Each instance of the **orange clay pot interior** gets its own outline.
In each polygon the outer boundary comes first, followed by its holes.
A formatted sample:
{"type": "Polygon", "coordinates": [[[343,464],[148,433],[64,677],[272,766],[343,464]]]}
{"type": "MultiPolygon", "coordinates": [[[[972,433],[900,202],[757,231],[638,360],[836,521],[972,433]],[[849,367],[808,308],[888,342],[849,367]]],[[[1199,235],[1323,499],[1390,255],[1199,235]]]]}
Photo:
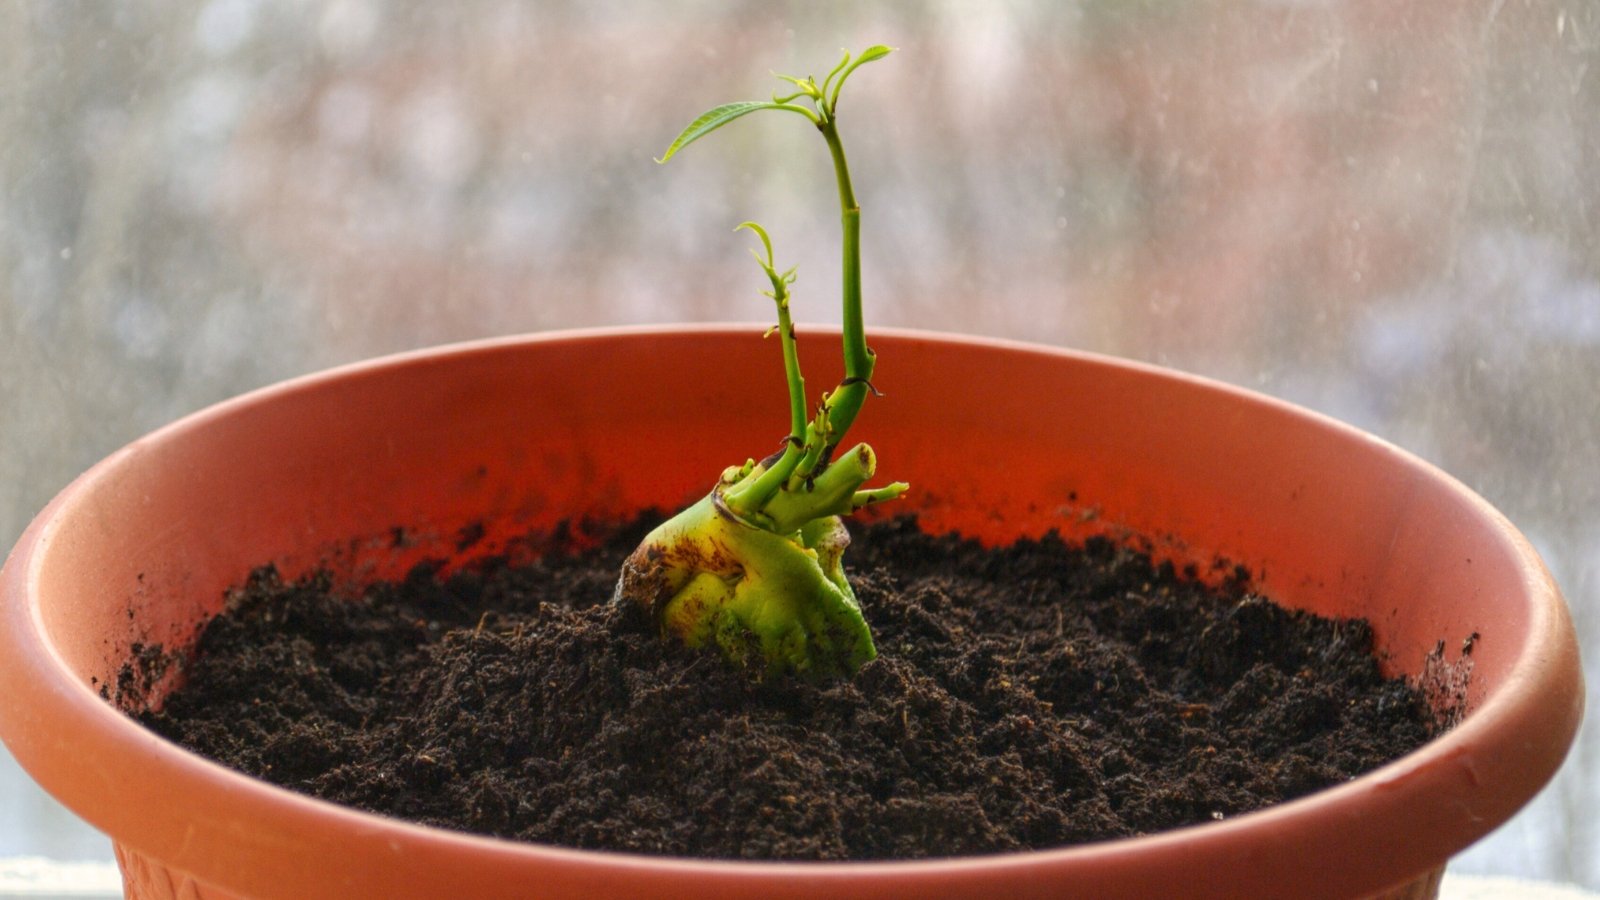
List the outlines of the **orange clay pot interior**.
{"type": "MultiPolygon", "coordinates": [[[[1136,365],[1018,345],[904,333],[874,335],[882,397],[869,400],[853,435],[878,449],[881,482],[906,479],[914,490],[891,511],[916,511],[929,531],[957,530],[994,542],[1046,532],[1141,534],[1162,554],[1209,569],[1218,556],[1249,566],[1274,600],[1327,615],[1369,617],[1389,668],[1416,676],[1441,640],[1446,666],[1470,666],[1470,716],[1452,734],[1360,781],[1270,810],[1171,834],[1043,853],[929,863],[745,864],[659,860],[539,848],[438,832],[336,808],[260,784],[176,750],[115,713],[96,696],[140,644],[185,647],[251,568],[272,561],[289,577],[325,566],[350,585],[401,575],[420,559],[452,554],[462,528],[484,526],[473,555],[501,552],[518,536],[575,517],[619,517],[649,506],[674,507],[703,493],[722,467],[775,449],[788,424],[779,346],[741,327],[570,334],[470,345],[372,363],[267,389],[208,410],[128,446],[81,478],[41,515],[4,570],[0,727],[19,760],[51,791],[117,840],[135,876],[253,896],[443,895],[670,893],[682,896],[921,893],[990,896],[1042,891],[1075,896],[1362,896],[1422,878],[1524,803],[1555,770],[1574,733],[1582,704],[1575,645],[1560,597],[1527,544],[1493,509],[1427,464],[1351,428],[1248,393],[1136,365]],[[1467,665],[1459,648],[1479,635],[1467,665]]],[[[802,362],[814,393],[840,376],[837,331],[801,329],[802,362]]]]}

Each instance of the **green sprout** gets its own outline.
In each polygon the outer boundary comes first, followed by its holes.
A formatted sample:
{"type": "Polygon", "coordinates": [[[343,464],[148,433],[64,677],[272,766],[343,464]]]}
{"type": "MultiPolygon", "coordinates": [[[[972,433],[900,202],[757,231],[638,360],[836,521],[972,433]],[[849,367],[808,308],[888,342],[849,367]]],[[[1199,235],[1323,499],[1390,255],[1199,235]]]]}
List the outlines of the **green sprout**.
{"type": "Polygon", "coordinates": [[[837,130],[837,105],[842,84],[861,65],[887,56],[892,48],[874,45],[853,58],[848,51],[824,80],[776,75],[798,90],[769,100],[719,105],[697,118],[676,138],[657,162],[664,163],[687,145],[730,122],[759,110],[779,110],[804,116],[822,133],[834,165],[842,214],[844,379],[810,413],[789,306],[795,269],[778,270],[768,232],[752,221],[740,224],[759,238],[763,253],[752,253],[770,282],[779,322],[766,333],[779,335],[789,392],[790,426],[781,450],[765,459],[727,468],[707,496],[655,529],[625,561],[616,590],[617,602],[632,604],[652,617],[663,634],[696,648],[712,642],[729,660],[754,670],[820,676],[852,673],[877,655],[871,635],[841,563],[850,538],[841,518],[871,504],[899,497],[909,486],[901,481],[877,489],[862,489],[876,470],[876,455],[865,443],[837,450],[871,391],[876,358],[866,341],[862,314],[859,241],[860,214],[837,130]]]}

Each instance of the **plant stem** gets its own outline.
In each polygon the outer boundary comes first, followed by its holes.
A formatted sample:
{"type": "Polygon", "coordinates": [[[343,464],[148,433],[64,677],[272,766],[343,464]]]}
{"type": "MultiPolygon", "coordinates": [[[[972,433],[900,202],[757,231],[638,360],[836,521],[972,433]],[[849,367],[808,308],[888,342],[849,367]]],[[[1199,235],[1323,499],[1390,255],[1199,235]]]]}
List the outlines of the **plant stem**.
{"type": "Polygon", "coordinates": [[[797,345],[789,305],[786,298],[778,304],[779,332],[785,367],[791,410],[791,430],[788,450],[796,451],[804,440],[807,421],[807,403],[803,377],[799,366],[797,345]]]}
{"type": "Polygon", "coordinates": [[[790,478],[802,460],[807,431],[806,397],[788,300],[787,285],[780,276],[773,279],[779,319],[778,329],[780,337],[791,405],[791,433],[780,458],[766,471],[729,491],[724,498],[731,508],[747,517],[761,510],[790,478]]]}
{"type": "Polygon", "coordinates": [[[773,523],[775,531],[781,534],[793,532],[812,520],[832,516],[843,516],[855,511],[854,501],[858,495],[865,493],[857,489],[875,473],[876,456],[868,445],[860,444],[826,467],[808,490],[778,492],[763,510],[773,523]]]}
{"type": "Polygon", "coordinates": [[[787,303],[787,285],[772,271],[773,278],[791,400],[791,435],[802,440],[789,442],[780,458],[766,471],[729,491],[724,500],[736,511],[748,515],[766,508],[781,486],[790,491],[811,490],[814,480],[827,465],[865,402],[876,360],[866,342],[862,306],[860,259],[860,209],[854,193],[844,149],[838,135],[831,109],[824,107],[818,126],[831,152],[841,208],[842,242],[842,333],[845,374],[844,383],[826,397],[826,409],[809,428],[805,424],[803,380],[800,375],[787,303]]]}
{"type": "Polygon", "coordinates": [[[860,208],[854,193],[843,148],[836,130],[834,118],[830,110],[818,126],[827,142],[834,165],[842,214],[843,247],[842,254],[842,328],[846,384],[829,396],[830,418],[834,433],[828,447],[829,451],[841,441],[856,417],[866,397],[875,363],[874,355],[866,343],[862,306],[860,259],[860,208]]]}

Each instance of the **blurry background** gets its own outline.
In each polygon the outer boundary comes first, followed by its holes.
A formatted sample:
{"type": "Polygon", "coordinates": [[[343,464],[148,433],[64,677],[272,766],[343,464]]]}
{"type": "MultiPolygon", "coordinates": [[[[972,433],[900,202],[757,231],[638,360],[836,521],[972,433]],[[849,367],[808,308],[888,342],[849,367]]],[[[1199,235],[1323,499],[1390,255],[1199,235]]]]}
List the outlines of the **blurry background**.
{"type": "MultiPolygon", "coordinates": [[[[0,19],[0,548],[74,475],[131,438],[213,401],[285,377],[389,351],[514,332],[627,323],[769,318],[738,222],[756,217],[773,231],[781,262],[799,262],[798,318],[836,320],[836,200],[825,152],[797,117],[759,115],[661,168],[650,161],[691,117],[717,102],[767,96],[776,71],[825,74],[843,48],[888,42],[901,52],[855,75],[840,112],[863,209],[868,323],[971,332],[1116,353],[1205,374],[1309,405],[1379,434],[1445,467],[1501,508],[1538,544],[1573,604],[1594,688],[1600,641],[1600,5],[1590,0],[947,0],[943,3],[743,0],[468,0],[446,4],[357,0],[154,0],[137,4],[8,0],[0,19]]],[[[1524,814],[1457,862],[1455,869],[1600,883],[1600,730],[1590,726],[1557,782],[1524,814]]],[[[110,845],[43,797],[7,758],[0,759],[0,856],[108,859],[110,845]]]]}

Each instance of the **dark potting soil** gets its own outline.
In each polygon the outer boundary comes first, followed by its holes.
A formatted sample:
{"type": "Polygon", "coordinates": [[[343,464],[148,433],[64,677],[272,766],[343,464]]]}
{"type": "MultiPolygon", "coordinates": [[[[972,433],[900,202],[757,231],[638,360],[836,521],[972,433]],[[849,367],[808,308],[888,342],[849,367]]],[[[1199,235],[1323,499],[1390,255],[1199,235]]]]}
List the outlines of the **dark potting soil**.
{"type": "Polygon", "coordinates": [[[208,627],[164,711],[139,715],[149,727],[207,756],[283,786],[356,807],[443,827],[568,846],[690,856],[787,859],[912,858],[1040,848],[1140,834],[1229,817],[1348,780],[1420,745],[1442,728],[1423,695],[1405,682],[1381,677],[1369,624],[1288,611],[1250,592],[1243,571],[1216,589],[1108,540],[1073,548],[1052,537],[991,551],[954,537],[928,537],[905,519],[857,527],[847,565],[882,654],[851,680],[817,684],[786,678],[755,681],[710,654],[664,644],[637,616],[609,604],[618,566],[652,522],[633,522],[602,543],[518,567],[492,564],[440,580],[427,566],[353,600],[333,596],[324,578],[284,585],[272,571],[258,571],[208,627]]]}

